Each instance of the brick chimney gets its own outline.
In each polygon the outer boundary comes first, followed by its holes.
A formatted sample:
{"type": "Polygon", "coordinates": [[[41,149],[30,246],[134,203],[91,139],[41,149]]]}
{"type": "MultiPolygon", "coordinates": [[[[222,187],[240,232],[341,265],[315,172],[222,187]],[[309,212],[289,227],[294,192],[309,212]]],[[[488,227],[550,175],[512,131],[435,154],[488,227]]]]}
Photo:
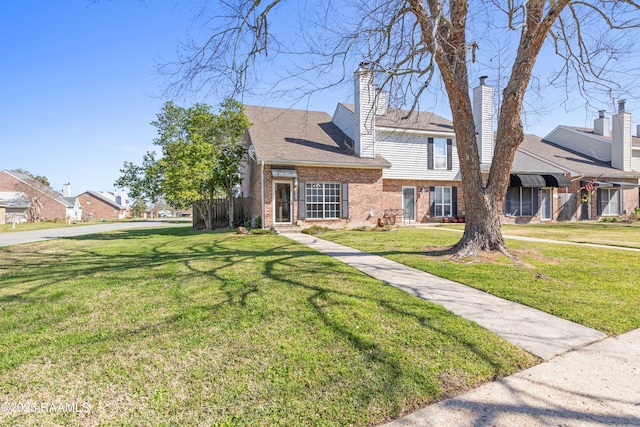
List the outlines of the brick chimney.
{"type": "Polygon", "coordinates": [[[362,62],[355,74],[354,80],[355,92],[354,96],[355,110],[354,149],[356,155],[360,157],[375,157],[375,115],[376,111],[375,98],[375,89],[373,76],[373,72],[368,63],[362,62]]]}
{"type": "Polygon", "coordinates": [[[632,140],[631,133],[631,114],[625,111],[625,100],[620,100],[618,104],[618,113],[612,117],[613,121],[612,138],[612,167],[625,171],[631,171],[632,140]]]}
{"type": "Polygon", "coordinates": [[[611,137],[611,128],[609,118],[605,117],[605,111],[600,109],[598,118],[594,120],[594,134],[606,137],[611,137]]]}
{"type": "Polygon", "coordinates": [[[71,188],[70,183],[65,183],[63,187],[63,197],[71,197],[71,188]]]}
{"type": "Polygon", "coordinates": [[[487,76],[481,76],[479,86],[473,89],[473,112],[474,120],[477,136],[477,141],[481,164],[490,164],[492,159],[494,148],[493,111],[493,87],[486,84],[487,76]]]}

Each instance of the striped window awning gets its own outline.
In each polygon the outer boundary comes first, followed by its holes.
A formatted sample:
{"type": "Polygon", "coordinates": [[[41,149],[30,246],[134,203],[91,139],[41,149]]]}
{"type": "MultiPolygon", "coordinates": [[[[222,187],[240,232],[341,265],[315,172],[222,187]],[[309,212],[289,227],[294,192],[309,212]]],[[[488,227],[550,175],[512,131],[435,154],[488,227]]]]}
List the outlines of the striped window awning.
{"type": "Polygon", "coordinates": [[[290,178],[294,179],[297,178],[297,174],[295,170],[293,169],[273,169],[271,170],[272,174],[272,177],[277,178],[290,178]]]}
{"type": "Polygon", "coordinates": [[[545,179],[541,175],[537,174],[511,174],[510,179],[510,187],[546,187],[547,185],[545,179]]]}
{"type": "Polygon", "coordinates": [[[570,178],[565,175],[561,174],[544,174],[542,176],[546,183],[546,187],[570,187],[572,184],[570,178]]]}

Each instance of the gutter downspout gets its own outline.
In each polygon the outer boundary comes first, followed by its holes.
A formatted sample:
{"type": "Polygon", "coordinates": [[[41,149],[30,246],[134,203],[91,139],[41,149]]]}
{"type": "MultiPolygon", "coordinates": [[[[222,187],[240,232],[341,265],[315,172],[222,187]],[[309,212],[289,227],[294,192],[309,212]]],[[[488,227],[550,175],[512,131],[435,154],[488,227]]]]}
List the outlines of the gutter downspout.
{"type": "Polygon", "coordinates": [[[261,219],[262,217],[261,224],[261,228],[264,229],[265,218],[264,217],[264,165],[264,160],[262,160],[261,163],[261,219]]]}

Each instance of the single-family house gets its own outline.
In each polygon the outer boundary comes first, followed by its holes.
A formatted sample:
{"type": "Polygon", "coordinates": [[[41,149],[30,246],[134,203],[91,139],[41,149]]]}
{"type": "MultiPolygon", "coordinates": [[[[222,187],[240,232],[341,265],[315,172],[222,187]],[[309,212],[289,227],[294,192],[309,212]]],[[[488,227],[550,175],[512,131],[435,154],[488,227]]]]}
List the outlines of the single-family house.
{"type": "Polygon", "coordinates": [[[49,220],[79,220],[81,215],[79,212],[80,206],[75,198],[62,194],[43,184],[32,177],[26,174],[13,171],[2,170],[0,173],[0,191],[5,192],[16,192],[23,193],[29,199],[28,220],[32,220],[30,212],[39,212],[40,219],[49,220]]]}
{"type": "Polygon", "coordinates": [[[28,210],[30,202],[29,198],[23,192],[10,192],[0,191],[0,224],[17,223],[24,223],[28,221],[28,210]]]}
{"type": "Polygon", "coordinates": [[[130,211],[126,206],[121,204],[123,200],[122,196],[110,192],[90,191],[86,191],[78,196],[79,201],[82,208],[83,220],[102,219],[123,219],[130,217],[130,211]]]}
{"type": "MultiPolygon", "coordinates": [[[[299,110],[251,106],[245,106],[245,112],[252,124],[245,137],[250,157],[243,173],[242,194],[252,198],[252,217],[262,216],[264,227],[319,224],[329,226],[374,224],[378,221],[426,222],[465,217],[465,212],[455,134],[451,121],[432,113],[392,109],[387,106],[385,94],[376,89],[372,70],[362,63],[354,75],[354,104],[339,103],[332,117],[325,113],[299,110]]],[[[540,160],[525,152],[517,152],[504,214],[522,221],[540,219],[539,206],[543,204],[544,214],[550,217],[553,210],[551,206],[559,188],[568,186],[570,181],[565,170],[551,163],[540,160]]],[[[493,119],[493,90],[484,77],[473,91],[474,117],[478,131],[478,142],[483,172],[488,173],[492,159],[494,142],[493,119]]]]}

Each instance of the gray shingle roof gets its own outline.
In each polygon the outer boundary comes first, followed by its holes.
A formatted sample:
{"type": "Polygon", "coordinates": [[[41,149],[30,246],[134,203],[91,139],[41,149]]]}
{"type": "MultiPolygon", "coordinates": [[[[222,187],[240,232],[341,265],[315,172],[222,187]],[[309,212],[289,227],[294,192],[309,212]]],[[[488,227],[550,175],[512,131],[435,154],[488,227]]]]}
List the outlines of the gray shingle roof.
{"type": "MultiPolygon", "coordinates": [[[[376,126],[403,129],[420,130],[436,132],[443,132],[454,133],[452,121],[433,113],[418,111],[414,111],[409,116],[409,110],[395,109],[389,109],[386,115],[376,115],[376,126]]],[[[354,111],[354,104],[340,103],[353,113],[354,111]]]]}
{"type": "Polygon", "coordinates": [[[390,163],[382,157],[370,158],[361,158],[354,155],[353,146],[353,141],[340,130],[336,125],[332,123],[331,118],[327,113],[310,111],[246,105],[244,111],[252,125],[248,131],[250,141],[254,146],[258,161],[263,160],[268,163],[279,164],[333,165],[347,167],[382,168],[390,168],[390,163]]]}
{"type": "Polygon", "coordinates": [[[525,153],[545,160],[560,168],[570,172],[574,175],[597,176],[602,175],[603,178],[640,178],[640,173],[636,172],[626,172],[613,168],[609,163],[600,161],[596,159],[552,143],[536,135],[527,134],[518,150],[525,153]]]}
{"type": "Polygon", "coordinates": [[[19,172],[5,170],[5,172],[11,175],[15,178],[43,193],[67,207],[72,207],[75,205],[65,199],[62,194],[54,190],[48,186],[44,185],[30,176],[19,172]]]}

